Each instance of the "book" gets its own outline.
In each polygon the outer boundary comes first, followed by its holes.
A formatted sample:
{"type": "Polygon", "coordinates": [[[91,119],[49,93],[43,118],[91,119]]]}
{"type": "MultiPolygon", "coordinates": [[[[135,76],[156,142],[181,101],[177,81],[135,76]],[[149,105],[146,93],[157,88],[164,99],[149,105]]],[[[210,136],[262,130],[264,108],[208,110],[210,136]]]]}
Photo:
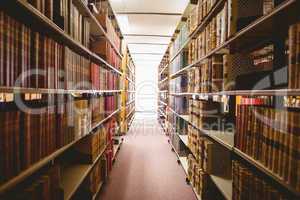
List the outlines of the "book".
{"type": "Polygon", "coordinates": [[[300,63],[299,59],[300,45],[300,37],[298,33],[300,32],[300,23],[296,23],[298,24],[294,24],[289,27],[288,46],[288,52],[289,50],[288,59],[289,83],[289,89],[299,89],[300,85],[299,80],[300,70],[299,69],[300,63]]]}
{"type": "Polygon", "coordinates": [[[237,107],[237,120],[241,121],[237,128],[235,139],[235,146],[243,152],[250,156],[270,170],[273,174],[281,178],[284,182],[297,190],[297,182],[299,182],[299,175],[296,173],[299,167],[296,163],[298,160],[296,154],[299,137],[295,131],[298,129],[299,113],[294,111],[282,110],[276,109],[268,106],[270,102],[266,101],[262,101],[262,99],[257,98],[250,101],[246,99],[237,107]]]}
{"type": "Polygon", "coordinates": [[[280,190],[268,180],[259,175],[245,165],[240,162],[236,160],[235,159],[232,163],[233,185],[233,195],[232,199],[235,200],[240,200],[246,198],[250,199],[265,198],[269,197],[273,199],[293,199],[293,197],[289,196],[281,190],[280,190]]]}

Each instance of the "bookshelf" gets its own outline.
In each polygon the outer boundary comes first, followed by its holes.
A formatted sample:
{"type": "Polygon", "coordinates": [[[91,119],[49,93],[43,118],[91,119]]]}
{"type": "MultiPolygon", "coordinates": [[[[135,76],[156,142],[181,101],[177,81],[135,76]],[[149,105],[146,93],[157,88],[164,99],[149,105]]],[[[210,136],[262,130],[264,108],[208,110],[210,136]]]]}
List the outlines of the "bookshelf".
{"type": "MultiPolygon", "coordinates": [[[[122,95],[134,96],[134,65],[132,58],[129,64],[131,73],[122,70],[122,62],[131,54],[125,49],[126,45],[122,41],[122,36],[111,7],[108,1],[58,0],[42,0],[37,4],[33,1],[17,0],[0,2],[1,42],[1,71],[0,79],[0,104],[1,108],[0,145],[1,156],[0,173],[0,199],[20,199],[33,194],[39,186],[45,187],[45,191],[38,195],[49,196],[50,199],[96,199],[112,168],[112,164],[123,141],[119,136],[122,128],[122,95]],[[7,58],[2,55],[15,55],[15,62],[4,62],[7,58]],[[33,69],[37,72],[46,74],[32,74],[28,76],[23,72],[33,69]],[[121,87],[127,80],[131,81],[129,89],[121,87]],[[16,120],[8,127],[2,126],[8,120],[16,120]],[[12,38],[12,45],[8,45],[8,37],[12,38]],[[19,74],[23,82],[17,83],[19,74]],[[12,130],[10,138],[8,130],[12,130]],[[105,43],[105,48],[100,47],[105,43]],[[26,106],[25,110],[20,106],[26,106]],[[38,107],[39,112],[35,113],[38,107]]],[[[135,102],[131,99],[125,102],[130,106],[135,102]]]]}
{"type": "Polygon", "coordinates": [[[127,133],[134,118],[135,112],[135,66],[129,50],[127,46],[126,48],[126,53],[124,56],[123,65],[124,77],[122,99],[122,110],[123,108],[122,115],[122,131],[120,131],[124,134],[127,133]]]}
{"type": "Polygon", "coordinates": [[[265,195],[273,195],[274,199],[286,198],[291,199],[298,199],[300,195],[300,190],[297,183],[300,179],[292,170],[299,170],[296,163],[299,159],[293,156],[292,150],[287,153],[283,153],[277,148],[276,144],[289,148],[297,148],[293,131],[299,123],[299,81],[298,70],[294,68],[300,64],[292,59],[297,49],[295,43],[300,39],[294,35],[300,20],[298,12],[300,6],[299,1],[291,0],[274,1],[260,0],[247,2],[248,7],[243,6],[244,1],[218,0],[220,1],[199,1],[194,5],[188,6],[181,20],[172,38],[167,51],[159,66],[159,80],[158,84],[159,92],[158,106],[159,120],[178,158],[184,156],[188,158],[188,171],[192,174],[187,174],[196,195],[211,199],[244,199],[243,195],[249,194],[250,199],[261,198],[253,194],[260,192],[254,187],[242,181],[246,179],[244,172],[250,174],[248,181],[252,184],[265,184],[260,194],[265,195]],[[224,173],[219,173],[214,159],[222,157],[224,173]],[[264,135],[267,139],[258,139],[259,135],[264,135]],[[166,109],[166,115],[162,114],[161,108],[166,109]],[[162,99],[165,92],[167,94],[166,99],[162,99]],[[216,196],[211,198],[210,192],[216,196]],[[271,143],[266,144],[267,140],[271,143]]]}

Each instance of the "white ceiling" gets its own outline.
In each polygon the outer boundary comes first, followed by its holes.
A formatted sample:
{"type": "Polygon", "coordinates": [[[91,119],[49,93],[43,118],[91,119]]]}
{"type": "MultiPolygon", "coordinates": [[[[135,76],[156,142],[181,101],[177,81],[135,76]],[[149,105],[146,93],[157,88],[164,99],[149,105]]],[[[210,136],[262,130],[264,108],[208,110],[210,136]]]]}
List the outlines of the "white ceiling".
{"type": "Polygon", "coordinates": [[[109,0],[117,16],[118,21],[125,40],[128,44],[129,49],[136,65],[142,65],[146,64],[152,66],[157,67],[159,64],[170,40],[178,23],[184,10],[190,0],[109,0]]]}

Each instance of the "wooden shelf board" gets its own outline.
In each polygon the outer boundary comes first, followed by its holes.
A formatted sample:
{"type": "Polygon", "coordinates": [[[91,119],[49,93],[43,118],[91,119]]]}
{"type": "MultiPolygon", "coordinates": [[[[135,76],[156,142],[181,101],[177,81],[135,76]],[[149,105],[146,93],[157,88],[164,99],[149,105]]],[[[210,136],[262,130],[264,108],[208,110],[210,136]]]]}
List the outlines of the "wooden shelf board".
{"type": "Polygon", "coordinates": [[[227,200],[232,200],[232,191],[233,193],[232,182],[233,184],[232,180],[212,175],[210,175],[210,176],[212,180],[216,185],[219,189],[223,195],[227,200]]]}

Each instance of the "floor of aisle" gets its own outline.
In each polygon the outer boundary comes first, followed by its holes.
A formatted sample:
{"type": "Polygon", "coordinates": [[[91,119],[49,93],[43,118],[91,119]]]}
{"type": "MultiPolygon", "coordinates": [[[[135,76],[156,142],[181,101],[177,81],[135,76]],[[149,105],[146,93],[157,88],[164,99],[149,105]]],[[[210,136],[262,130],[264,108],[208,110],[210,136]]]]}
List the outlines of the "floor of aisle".
{"type": "Polygon", "coordinates": [[[171,151],[171,148],[167,141],[167,137],[164,135],[162,130],[156,119],[156,115],[148,115],[137,113],[136,117],[122,145],[118,154],[108,181],[104,186],[100,195],[99,200],[183,200],[197,200],[190,186],[186,184],[185,180],[186,176],[181,166],[177,163],[177,159],[175,153],[171,151]]]}

